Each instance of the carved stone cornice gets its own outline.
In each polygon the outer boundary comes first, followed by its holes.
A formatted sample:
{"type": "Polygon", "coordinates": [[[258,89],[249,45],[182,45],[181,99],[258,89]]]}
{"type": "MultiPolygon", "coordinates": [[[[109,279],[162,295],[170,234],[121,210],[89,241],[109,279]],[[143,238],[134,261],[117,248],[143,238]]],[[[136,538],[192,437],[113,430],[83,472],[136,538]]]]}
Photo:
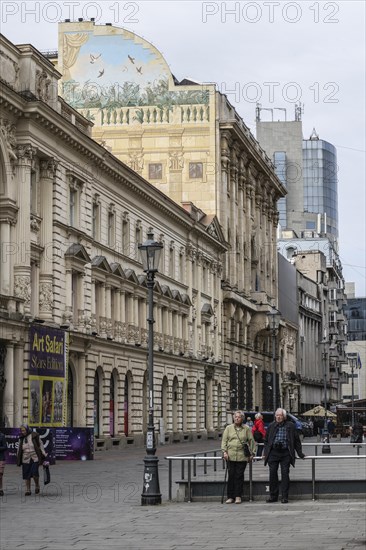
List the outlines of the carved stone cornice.
{"type": "Polygon", "coordinates": [[[10,223],[11,225],[15,225],[17,220],[17,214],[19,209],[16,202],[6,197],[7,198],[0,198],[0,223],[10,223]]]}

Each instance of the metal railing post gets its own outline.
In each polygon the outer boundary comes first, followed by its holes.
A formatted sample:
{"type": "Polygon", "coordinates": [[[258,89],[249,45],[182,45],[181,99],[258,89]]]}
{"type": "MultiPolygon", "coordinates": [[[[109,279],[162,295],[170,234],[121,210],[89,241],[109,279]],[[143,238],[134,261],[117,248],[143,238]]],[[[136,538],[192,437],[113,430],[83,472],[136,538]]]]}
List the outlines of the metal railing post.
{"type": "MultiPolygon", "coordinates": [[[[208,461],[204,460],[204,474],[207,474],[207,462],[208,461]]],[[[207,453],[204,453],[203,456],[207,457],[207,453]]]]}
{"type": "Polygon", "coordinates": [[[168,500],[171,501],[172,501],[172,460],[169,460],[168,471],[168,500]]]}
{"type": "MultiPolygon", "coordinates": [[[[197,470],[196,466],[197,462],[198,461],[194,460],[193,465],[193,476],[196,477],[197,475],[197,470]]],[[[198,455],[196,454],[192,455],[195,457],[198,455]]]]}
{"type": "MultiPolygon", "coordinates": [[[[214,472],[218,471],[217,470],[217,463],[215,459],[214,464],[214,472]]],[[[214,452],[214,456],[216,459],[217,455],[217,453],[215,450],[214,452]]]]}
{"type": "Polygon", "coordinates": [[[252,461],[250,461],[249,464],[249,502],[252,502],[253,498],[253,494],[252,473],[252,461]]]}
{"type": "Polygon", "coordinates": [[[314,458],[310,459],[312,460],[312,500],[315,501],[315,460],[314,458]]]}
{"type": "Polygon", "coordinates": [[[183,458],[181,461],[181,479],[184,480],[185,478],[185,461],[183,458]]]}
{"type": "MultiPolygon", "coordinates": [[[[191,461],[192,460],[188,459],[188,502],[191,502],[191,497],[192,499],[191,492],[191,461]]],[[[196,462],[195,460],[194,462],[196,462]]]]}

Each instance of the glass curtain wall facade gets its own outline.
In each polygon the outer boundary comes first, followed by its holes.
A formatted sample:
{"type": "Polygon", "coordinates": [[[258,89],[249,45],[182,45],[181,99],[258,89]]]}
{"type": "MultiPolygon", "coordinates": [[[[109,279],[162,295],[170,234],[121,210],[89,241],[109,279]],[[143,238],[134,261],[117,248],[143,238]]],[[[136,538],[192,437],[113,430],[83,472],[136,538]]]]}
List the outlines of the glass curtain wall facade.
{"type": "MultiPolygon", "coordinates": [[[[323,214],[321,232],[331,234],[336,240],[338,237],[338,207],[337,184],[337,171],[338,171],[336,150],[334,146],[324,140],[316,139],[303,140],[303,172],[304,194],[304,211],[310,213],[319,214],[323,214]]],[[[314,228],[307,225],[306,229],[316,229],[314,221],[314,228]]]]}

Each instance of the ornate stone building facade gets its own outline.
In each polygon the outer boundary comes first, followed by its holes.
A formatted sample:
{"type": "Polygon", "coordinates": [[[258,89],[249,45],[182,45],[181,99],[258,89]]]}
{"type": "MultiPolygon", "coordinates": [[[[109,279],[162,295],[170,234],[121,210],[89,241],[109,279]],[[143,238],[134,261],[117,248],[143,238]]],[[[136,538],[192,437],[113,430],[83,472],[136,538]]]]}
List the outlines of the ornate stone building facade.
{"type": "Polygon", "coordinates": [[[59,24],[59,57],[53,60],[62,75],[62,97],[93,122],[92,136],[178,204],[193,204],[209,215],[217,217],[229,247],[224,263],[222,277],[223,307],[222,315],[223,364],[232,368],[231,408],[262,408],[268,391],[267,379],[271,370],[271,354],[267,315],[272,306],[277,306],[277,265],[276,230],[278,221],[277,201],[286,191],[274,173],[273,165],[236,111],[214,85],[201,85],[187,80],[177,81],[160,52],[144,39],[124,29],[85,22],[59,24]],[[117,61],[114,55],[115,51],[120,53],[117,61]]]}
{"type": "Polygon", "coordinates": [[[0,331],[1,390],[3,395],[2,419],[7,426],[16,426],[28,418],[30,328],[41,325],[67,332],[69,339],[67,426],[93,426],[96,436],[109,441],[114,438],[128,442],[142,442],[147,420],[147,288],[137,248],[151,230],[164,247],[154,291],[155,419],[160,422],[167,440],[180,440],[220,432],[227,420],[223,414],[229,392],[222,331],[222,298],[223,258],[227,250],[225,237],[215,215],[205,213],[187,201],[182,208],[91,138],[91,123],[57,96],[60,75],[51,63],[31,46],[15,46],[2,37],[0,42],[2,65],[0,140],[0,226],[1,248],[0,331]]]}

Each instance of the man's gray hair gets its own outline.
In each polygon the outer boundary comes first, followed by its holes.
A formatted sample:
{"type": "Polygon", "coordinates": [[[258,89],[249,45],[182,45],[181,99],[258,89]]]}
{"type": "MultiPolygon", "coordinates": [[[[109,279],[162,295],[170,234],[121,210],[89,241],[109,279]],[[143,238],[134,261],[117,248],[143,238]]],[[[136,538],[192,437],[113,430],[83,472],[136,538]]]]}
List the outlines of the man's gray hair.
{"type": "Polygon", "coordinates": [[[282,408],[278,408],[275,413],[275,414],[280,413],[282,414],[285,419],[286,419],[287,415],[287,414],[286,410],[282,408]]]}
{"type": "Polygon", "coordinates": [[[245,417],[245,416],[243,412],[244,411],[238,410],[236,412],[235,410],[233,414],[233,418],[234,420],[234,416],[237,414],[239,414],[241,417],[243,421],[245,417]]]}

